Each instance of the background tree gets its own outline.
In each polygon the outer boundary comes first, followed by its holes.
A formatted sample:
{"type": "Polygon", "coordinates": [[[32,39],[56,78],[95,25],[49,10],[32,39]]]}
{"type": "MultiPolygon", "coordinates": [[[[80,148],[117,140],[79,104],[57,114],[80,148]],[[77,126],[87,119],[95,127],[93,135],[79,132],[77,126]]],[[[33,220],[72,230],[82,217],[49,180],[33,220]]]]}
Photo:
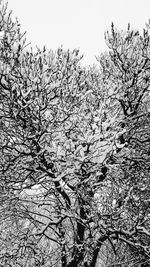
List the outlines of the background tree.
{"type": "Polygon", "coordinates": [[[121,227],[131,229],[132,235],[135,230],[135,235],[133,243],[133,248],[136,244],[139,248],[138,253],[140,253],[140,259],[149,257],[149,194],[150,190],[149,183],[149,137],[149,73],[150,69],[149,60],[149,37],[148,30],[144,30],[142,35],[137,31],[131,30],[129,24],[127,32],[118,32],[112,24],[111,34],[107,33],[105,38],[110,49],[111,49],[106,61],[106,56],[102,56],[99,59],[102,71],[104,74],[104,84],[108,89],[107,82],[109,77],[110,102],[113,107],[118,108],[118,134],[116,135],[114,160],[113,169],[111,173],[113,179],[118,185],[118,196],[116,200],[116,208],[119,209],[119,215],[120,219],[118,221],[121,227]],[[119,174],[119,177],[116,173],[115,168],[119,174]],[[128,221],[125,221],[125,216],[128,221]]]}
{"type": "Polygon", "coordinates": [[[106,40],[110,49],[110,54],[102,54],[99,59],[100,65],[100,70],[93,67],[88,69],[81,67],[79,50],[64,51],[61,47],[55,52],[37,49],[36,53],[26,47],[26,42],[24,34],[20,33],[20,26],[17,21],[13,22],[6,6],[1,3],[0,16],[1,37],[0,46],[0,105],[1,135],[0,151],[1,155],[0,166],[1,179],[0,183],[1,193],[0,197],[1,227],[1,248],[0,259],[2,266],[27,266],[96,267],[101,262],[109,264],[108,251],[112,253],[111,264],[121,264],[127,266],[133,255],[138,264],[148,264],[150,256],[149,251],[150,234],[149,229],[149,198],[148,194],[149,178],[149,101],[149,34],[146,30],[142,35],[129,29],[126,33],[118,32],[112,25],[111,34],[107,34],[106,40]],[[119,257],[120,252],[127,251],[123,258],[119,257]]]}

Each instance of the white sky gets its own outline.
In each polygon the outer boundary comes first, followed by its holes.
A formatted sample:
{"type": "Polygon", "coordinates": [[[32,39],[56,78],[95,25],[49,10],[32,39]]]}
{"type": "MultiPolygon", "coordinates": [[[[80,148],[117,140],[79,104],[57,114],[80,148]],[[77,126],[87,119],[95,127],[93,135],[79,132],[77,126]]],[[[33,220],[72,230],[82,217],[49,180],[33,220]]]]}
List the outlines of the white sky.
{"type": "Polygon", "coordinates": [[[80,48],[80,52],[84,54],[84,64],[92,64],[96,62],[94,56],[99,54],[107,49],[104,40],[104,33],[108,28],[109,30],[112,20],[116,26],[121,29],[126,29],[129,21],[132,27],[138,29],[143,29],[150,18],[150,0],[8,0],[8,7],[13,11],[13,15],[19,19],[23,31],[27,31],[27,41],[32,43],[33,46],[37,44],[40,48],[46,45],[47,49],[53,49],[55,50],[63,44],[64,49],[68,49],[80,48]]]}

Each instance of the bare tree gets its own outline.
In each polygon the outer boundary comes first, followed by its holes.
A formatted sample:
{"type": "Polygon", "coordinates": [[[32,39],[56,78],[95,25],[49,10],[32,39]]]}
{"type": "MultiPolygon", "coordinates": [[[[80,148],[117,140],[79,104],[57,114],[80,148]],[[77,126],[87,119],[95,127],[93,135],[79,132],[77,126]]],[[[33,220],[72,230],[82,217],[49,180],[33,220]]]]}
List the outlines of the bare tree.
{"type": "Polygon", "coordinates": [[[93,68],[86,69],[80,66],[81,57],[78,50],[64,51],[61,47],[55,52],[37,49],[36,53],[26,47],[25,35],[20,32],[20,27],[17,21],[13,22],[6,6],[1,3],[0,16],[0,28],[1,32],[0,49],[0,112],[1,134],[0,151],[1,155],[0,166],[1,179],[0,184],[0,202],[1,224],[0,259],[2,266],[27,266],[96,267],[103,259],[102,252],[108,260],[107,248],[113,255],[116,266],[120,261],[118,243],[122,248],[123,253],[128,248],[125,259],[131,254],[138,254],[145,263],[150,259],[149,248],[149,198],[148,194],[149,174],[149,104],[147,100],[149,96],[149,39],[148,32],[144,31],[143,36],[129,29],[124,33],[119,33],[112,25],[111,34],[107,34],[107,40],[110,50],[110,54],[104,54],[98,59],[100,63],[100,70],[93,68]]]}

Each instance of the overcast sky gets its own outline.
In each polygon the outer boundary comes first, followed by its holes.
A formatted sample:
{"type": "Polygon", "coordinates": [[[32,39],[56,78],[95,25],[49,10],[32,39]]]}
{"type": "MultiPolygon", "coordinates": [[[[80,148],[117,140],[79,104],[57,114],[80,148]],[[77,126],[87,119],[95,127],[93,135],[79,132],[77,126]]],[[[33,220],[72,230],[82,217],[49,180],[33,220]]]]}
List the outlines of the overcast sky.
{"type": "Polygon", "coordinates": [[[84,60],[85,64],[91,64],[95,63],[95,55],[98,55],[107,49],[104,40],[104,33],[108,28],[109,30],[112,20],[116,26],[121,29],[126,29],[129,21],[132,27],[138,29],[143,29],[143,28],[150,18],[150,0],[8,0],[8,7],[13,11],[13,15],[16,16],[21,24],[22,30],[27,32],[27,40],[32,43],[33,46],[37,45],[41,47],[46,44],[47,49],[56,49],[62,45],[66,49],[80,48],[80,52],[84,54],[84,60]]]}

